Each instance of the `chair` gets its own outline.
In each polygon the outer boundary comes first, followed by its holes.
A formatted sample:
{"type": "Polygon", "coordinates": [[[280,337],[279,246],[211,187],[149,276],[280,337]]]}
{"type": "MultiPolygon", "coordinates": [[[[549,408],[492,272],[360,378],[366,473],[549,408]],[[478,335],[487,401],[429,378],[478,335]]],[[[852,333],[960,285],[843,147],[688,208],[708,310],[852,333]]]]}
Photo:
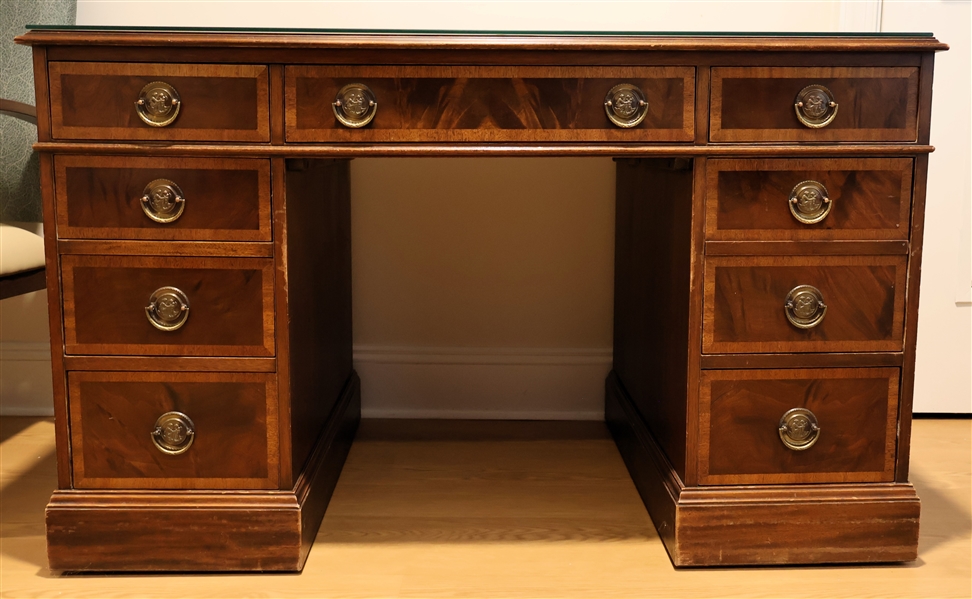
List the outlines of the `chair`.
{"type": "MultiPolygon", "coordinates": [[[[44,243],[41,237],[29,231],[11,224],[0,223],[0,300],[27,293],[44,289],[46,285],[44,243]]],[[[0,99],[0,113],[37,125],[36,111],[33,106],[15,101],[0,99]]]]}

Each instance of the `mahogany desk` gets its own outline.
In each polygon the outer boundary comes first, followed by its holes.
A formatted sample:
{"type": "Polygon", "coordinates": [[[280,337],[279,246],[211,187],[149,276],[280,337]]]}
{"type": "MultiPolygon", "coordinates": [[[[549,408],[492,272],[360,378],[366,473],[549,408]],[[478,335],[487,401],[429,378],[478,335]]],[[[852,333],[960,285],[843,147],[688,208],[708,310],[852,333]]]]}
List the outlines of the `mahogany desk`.
{"type": "Polygon", "coordinates": [[[17,40],[33,46],[46,238],[59,486],[46,509],[50,566],[68,570],[300,570],[306,558],[360,420],[360,385],[352,368],[348,159],[361,156],[608,155],[617,159],[614,368],[606,383],[605,418],[674,565],[905,561],[916,558],[920,503],[907,477],[934,52],[947,48],[929,35],[585,35],[34,29],[17,40]]]}

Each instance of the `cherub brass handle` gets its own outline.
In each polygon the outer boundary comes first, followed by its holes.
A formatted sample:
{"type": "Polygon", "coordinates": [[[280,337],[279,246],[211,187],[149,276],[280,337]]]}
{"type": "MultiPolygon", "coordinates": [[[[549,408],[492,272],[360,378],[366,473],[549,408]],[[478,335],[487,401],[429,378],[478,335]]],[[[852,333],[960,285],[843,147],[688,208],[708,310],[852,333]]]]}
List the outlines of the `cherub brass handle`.
{"type": "Polygon", "coordinates": [[[834,205],[827,190],[822,183],[811,180],[799,183],[792,190],[788,200],[791,213],[798,221],[804,224],[816,224],[825,219],[834,205]]]}
{"type": "Polygon", "coordinates": [[[350,128],[360,128],[365,126],[373,120],[377,111],[377,100],[371,89],[363,83],[351,83],[341,88],[337,94],[332,106],[335,117],[343,125],[350,128]]]}
{"type": "Polygon", "coordinates": [[[605,97],[604,106],[607,117],[615,125],[622,128],[632,128],[641,123],[647,115],[648,109],[648,102],[642,90],[633,84],[623,83],[612,87],[605,97]]]}
{"type": "Polygon", "coordinates": [[[158,450],[169,455],[178,455],[186,452],[193,443],[195,436],[194,422],[185,414],[174,410],[164,414],[158,418],[151,433],[151,439],[158,450]]]}
{"type": "Polygon", "coordinates": [[[185,293],[174,287],[163,287],[158,289],[150,296],[149,303],[145,308],[146,315],[150,323],[156,328],[162,331],[169,332],[176,331],[184,325],[189,316],[189,301],[185,293]]]}
{"type": "Polygon", "coordinates": [[[818,326],[823,320],[826,314],[827,306],[824,302],[820,290],[810,285],[799,285],[790,291],[785,301],[784,307],[788,321],[796,327],[802,329],[808,329],[818,326]]]}
{"type": "Polygon", "coordinates": [[[164,224],[173,222],[181,216],[185,207],[185,197],[181,189],[173,181],[166,179],[158,179],[151,182],[146,186],[140,199],[141,208],[150,219],[158,223],[164,224]]]}
{"type": "Polygon", "coordinates": [[[803,408],[795,408],[786,412],[780,420],[778,430],[780,438],[786,447],[792,450],[799,451],[805,450],[813,446],[819,437],[820,429],[816,416],[810,410],[803,408]]]}
{"type": "Polygon", "coordinates": [[[838,111],[838,106],[832,93],[829,89],[821,85],[814,84],[803,88],[798,94],[795,101],[794,107],[798,120],[807,127],[816,129],[825,127],[833,121],[838,111]]]}
{"type": "Polygon", "coordinates": [[[140,92],[135,104],[137,113],[141,120],[152,127],[165,127],[174,122],[178,115],[181,107],[181,99],[175,88],[166,82],[156,81],[145,85],[140,92]]]}

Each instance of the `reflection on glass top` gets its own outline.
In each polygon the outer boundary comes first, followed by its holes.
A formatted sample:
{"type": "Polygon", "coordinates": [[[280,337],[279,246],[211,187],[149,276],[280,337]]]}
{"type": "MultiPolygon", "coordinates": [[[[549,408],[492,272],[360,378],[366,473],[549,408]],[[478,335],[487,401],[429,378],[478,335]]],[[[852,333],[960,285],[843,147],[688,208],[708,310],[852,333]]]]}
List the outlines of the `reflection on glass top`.
{"type": "Polygon", "coordinates": [[[278,28],[212,27],[160,27],[126,26],[58,25],[32,25],[25,26],[27,30],[114,32],[174,32],[197,33],[252,33],[275,34],[339,34],[394,35],[499,35],[522,36],[629,36],[652,37],[863,37],[886,38],[909,37],[933,37],[933,33],[921,32],[715,32],[667,31],[582,31],[506,30],[434,30],[406,29],[344,29],[278,28]]]}

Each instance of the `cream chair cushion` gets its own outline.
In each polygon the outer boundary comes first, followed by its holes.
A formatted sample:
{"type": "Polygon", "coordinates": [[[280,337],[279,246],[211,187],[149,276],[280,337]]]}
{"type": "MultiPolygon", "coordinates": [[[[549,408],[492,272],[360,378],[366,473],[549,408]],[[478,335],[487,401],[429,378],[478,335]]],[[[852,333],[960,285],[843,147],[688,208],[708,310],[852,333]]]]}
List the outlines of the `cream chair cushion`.
{"type": "Polygon", "coordinates": [[[0,223],[0,276],[4,276],[19,272],[36,269],[44,266],[45,262],[43,239],[38,235],[19,227],[4,223],[0,223]]]}

